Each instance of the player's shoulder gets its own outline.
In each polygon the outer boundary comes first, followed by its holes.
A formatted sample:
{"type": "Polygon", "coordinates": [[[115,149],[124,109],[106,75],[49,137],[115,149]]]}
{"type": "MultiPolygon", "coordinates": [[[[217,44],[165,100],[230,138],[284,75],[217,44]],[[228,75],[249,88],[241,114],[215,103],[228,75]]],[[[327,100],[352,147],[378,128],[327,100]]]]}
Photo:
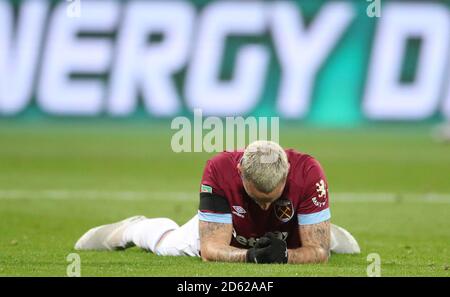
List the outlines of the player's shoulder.
{"type": "Polygon", "coordinates": [[[202,180],[202,185],[206,185],[213,188],[213,191],[222,196],[225,197],[225,189],[235,186],[238,182],[238,176],[237,165],[243,153],[235,152],[230,152],[226,151],[217,154],[209,159],[206,164],[203,175],[202,180]]]}
{"type": "Polygon", "coordinates": [[[212,157],[207,161],[208,163],[216,168],[223,168],[232,167],[234,168],[239,162],[243,154],[243,151],[225,151],[217,154],[212,157]]]}
{"type": "Polygon", "coordinates": [[[309,154],[295,150],[296,149],[285,149],[286,155],[287,153],[288,160],[291,165],[292,166],[296,167],[298,166],[303,167],[307,167],[312,166],[318,164],[320,164],[318,160],[316,158],[309,154]]]}
{"type": "Polygon", "coordinates": [[[285,149],[286,153],[288,157],[288,160],[290,164],[291,178],[296,181],[299,182],[305,181],[308,175],[313,170],[323,171],[322,167],[320,163],[316,158],[311,155],[306,153],[300,152],[294,149],[285,149]]]}

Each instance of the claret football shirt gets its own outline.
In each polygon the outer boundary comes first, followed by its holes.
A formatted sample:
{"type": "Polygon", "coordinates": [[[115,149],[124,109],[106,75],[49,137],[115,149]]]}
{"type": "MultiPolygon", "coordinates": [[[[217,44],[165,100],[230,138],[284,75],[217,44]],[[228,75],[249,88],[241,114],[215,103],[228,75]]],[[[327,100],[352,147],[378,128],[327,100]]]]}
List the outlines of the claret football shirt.
{"type": "Polygon", "coordinates": [[[287,242],[288,248],[296,248],[301,246],[301,240],[299,236],[298,225],[316,224],[330,219],[330,215],[328,195],[328,184],[323,170],[318,161],[309,155],[289,149],[286,152],[290,166],[285,188],[280,198],[270,205],[270,209],[264,210],[249,197],[244,188],[241,177],[238,172],[237,166],[243,156],[243,151],[223,152],[208,160],[203,173],[200,190],[200,202],[198,216],[201,221],[229,224],[233,224],[233,235],[230,245],[242,248],[248,248],[253,246],[258,238],[262,236],[267,232],[274,232],[287,242]]]}

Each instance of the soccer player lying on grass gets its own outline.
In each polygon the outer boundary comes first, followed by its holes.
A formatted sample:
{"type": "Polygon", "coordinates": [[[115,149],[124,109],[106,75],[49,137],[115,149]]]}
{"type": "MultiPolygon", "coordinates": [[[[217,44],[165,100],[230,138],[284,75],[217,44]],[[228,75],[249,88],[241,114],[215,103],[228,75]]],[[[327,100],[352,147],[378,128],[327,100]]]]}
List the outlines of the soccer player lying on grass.
{"type": "Polygon", "coordinates": [[[97,227],[90,230],[79,239],[75,246],[76,250],[108,250],[123,249],[135,245],[158,255],[171,256],[187,255],[200,257],[206,261],[269,263],[315,263],[326,262],[330,256],[330,252],[341,253],[360,253],[360,248],[351,234],[342,228],[330,223],[330,213],[326,178],[320,164],[313,157],[290,149],[284,150],[276,143],[268,141],[257,141],[252,143],[242,152],[221,152],[207,162],[201,183],[199,209],[197,215],[181,227],[168,218],[147,218],[143,216],[132,217],[116,223],[97,227]]]}

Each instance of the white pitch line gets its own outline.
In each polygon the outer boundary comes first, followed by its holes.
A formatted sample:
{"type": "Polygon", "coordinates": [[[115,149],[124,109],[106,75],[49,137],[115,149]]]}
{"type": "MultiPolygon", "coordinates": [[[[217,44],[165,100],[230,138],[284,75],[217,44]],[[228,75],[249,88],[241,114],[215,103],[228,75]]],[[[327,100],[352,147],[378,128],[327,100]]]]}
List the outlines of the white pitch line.
{"type": "Polygon", "coordinates": [[[27,190],[0,190],[0,199],[41,199],[64,200],[129,200],[133,201],[138,200],[147,200],[152,199],[163,200],[167,199],[172,200],[179,200],[183,201],[188,200],[193,200],[197,198],[196,193],[182,192],[163,192],[115,191],[82,190],[53,190],[39,190],[35,191],[27,190]]]}
{"type": "MultiPolygon", "coordinates": [[[[339,193],[330,193],[330,201],[343,202],[393,202],[397,201],[396,195],[393,193],[367,193],[347,192],[343,192],[339,193]]],[[[449,197],[450,200],[450,194],[449,197]]]]}
{"type": "MultiPolygon", "coordinates": [[[[56,189],[34,190],[12,189],[10,190],[0,190],[0,200],[19,200],[40,199],[63,200],[103,200],[142,201],[155,200],[162,201],[166,200],[175,201],[196,201],[198,198],[198,193],[194,192],[172,192],[150,191],[112,191],[90,190],[72,190],[56,189]]],[[[428,193],[424,194],[412,193],[406,193],[402,194],[375,192],[369,193],[347,192],[339,192],[337,193],[331,193],[331,202],[346,203],[383,202],[399,202],[403,201],[412,202],[441,203],[450,203],[450,193],[428,193]]]]}

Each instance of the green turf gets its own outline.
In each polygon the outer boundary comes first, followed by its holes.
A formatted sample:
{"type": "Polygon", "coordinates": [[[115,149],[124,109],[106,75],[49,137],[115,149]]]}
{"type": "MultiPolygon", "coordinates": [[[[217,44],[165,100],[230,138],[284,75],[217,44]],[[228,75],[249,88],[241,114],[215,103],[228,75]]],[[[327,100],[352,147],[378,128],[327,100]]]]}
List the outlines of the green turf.
{"type": "MultiPolygon", "coordinates": [[[[65,257],[74,251],[72,247],[77,238],[90,227],[118,220],[135,214],[169,217],[182,224],[196,212],[198,187],[203,165],[211,154],[191,153],[176,154],[171,151],[168,124],[106,123],[71,123],[63,121],[50,124],[7,121],[0,123],[0,275],[39,276],[65,276],[68,263],[65,257]]],[[[366,258],[369,253],[378,253],[381,257],[381,271],[383,276],[450,276],[450,198],[443,196],[450,192],[450,146],[432,143],[427,127],[386,127],[337,130],[314,129],[295,126],[282,126],[280,141],[282,145],[308,152],[319,159],[326,171],[330,183],[332,221],[350,230],[359,241],[363,252],[359,255],[333,255],[326,265],[259,265],[216,263],[203,263],[198,258],[178,257],[158,257],[135,248],[120,252],[80,252],[82,276],[348,276],[365,276],[368,263],[366,258]],[[343,193],[394,193],[390,199],[344,200],[343,193]],[[428,193],[444,194],[434,199],[425,199],[428,193]]]]}

